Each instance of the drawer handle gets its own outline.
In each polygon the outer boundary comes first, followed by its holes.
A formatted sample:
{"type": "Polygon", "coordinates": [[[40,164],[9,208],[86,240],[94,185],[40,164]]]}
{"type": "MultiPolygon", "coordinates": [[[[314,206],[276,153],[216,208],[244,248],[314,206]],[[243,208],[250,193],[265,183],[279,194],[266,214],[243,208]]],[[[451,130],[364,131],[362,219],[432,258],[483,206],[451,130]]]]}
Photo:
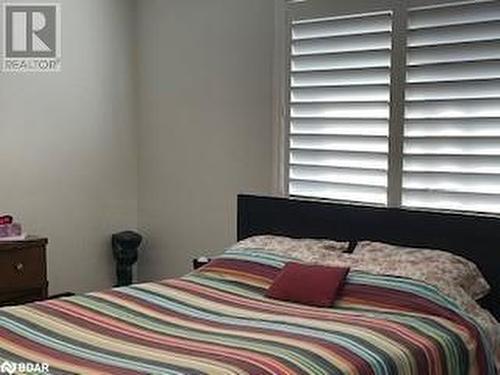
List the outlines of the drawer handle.
{"type": "Polygon", "coordinates": [[[24,269],[24,264],[22,263],[16,263],[18,264],[14,264],[16,265],[14,266],[17,272],[21,273],[24,269]]]}

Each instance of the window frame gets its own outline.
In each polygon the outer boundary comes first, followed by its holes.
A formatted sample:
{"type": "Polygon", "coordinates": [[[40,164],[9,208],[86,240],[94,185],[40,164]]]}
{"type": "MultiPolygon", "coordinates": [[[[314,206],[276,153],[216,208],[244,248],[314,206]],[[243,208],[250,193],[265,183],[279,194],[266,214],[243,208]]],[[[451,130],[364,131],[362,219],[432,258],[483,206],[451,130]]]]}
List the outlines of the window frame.
{"type": "MultiPolygon", "coordinates": [[[[475,2],[470,0],[353,0],[339,4],[326,0],[279,0],[275,8],[275,77],[274,88],[276,99],[275,139],[278,151],[275,155],[275,169],[277,185],[275,189],[281,196],[314,199],[319,198],[293,196],[289,195],[290,143],[291,50],[291,38],[292,22],[297,20],[361,15],[388,11],[392,12],[392,45],[390,75],[391,76],[390,95],[389,140],[387,179],[387,205],[322,198],[318,199],[350,204],[403,208],[421,211],[457,212],[490,216],[500,216],[497,214],[449,209],[437,209],[402,206],[403,184],[403,156],[405,117],[405,102],[408,24],[408,9],[418,7],[437,7],[448,4],[460,5],[475,2]]],[[[489,0],[479,0],[478,2],[486,2],[489,0]]]]}

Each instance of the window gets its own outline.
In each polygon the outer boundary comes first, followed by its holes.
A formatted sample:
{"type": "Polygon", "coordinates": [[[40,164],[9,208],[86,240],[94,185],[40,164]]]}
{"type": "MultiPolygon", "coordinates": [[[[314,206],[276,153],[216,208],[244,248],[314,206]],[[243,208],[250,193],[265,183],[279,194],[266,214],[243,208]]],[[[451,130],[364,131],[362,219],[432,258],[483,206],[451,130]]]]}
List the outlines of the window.
{"type": "Polygon", "coordinates": [[[290,194],[378,203],[386,204],[387,199],[387,169],[391,48],[391,14],[381,14],[299,22],[292,24],[290,121],[290,194]]]}
{"type": "Polygon", "coordinates": [[[404,150],[403,205],[413,207],[427,207],[500,213],[500,8],[497,3],[476,3],[449,7],[410,10],[408,17],[408,45],[404,150]]]}
{"type": "Polygon", "coordinates": [[[386,205],[496,213],[500,213],[500,1],[477,1],[403,9],[388,9],[382,12],[346,15],[334,17],[291,19],[289,125],[289,161],[288,186],[290,195],[386,205]],[[401,77],[399,85],[394,78],[401,77]]]}

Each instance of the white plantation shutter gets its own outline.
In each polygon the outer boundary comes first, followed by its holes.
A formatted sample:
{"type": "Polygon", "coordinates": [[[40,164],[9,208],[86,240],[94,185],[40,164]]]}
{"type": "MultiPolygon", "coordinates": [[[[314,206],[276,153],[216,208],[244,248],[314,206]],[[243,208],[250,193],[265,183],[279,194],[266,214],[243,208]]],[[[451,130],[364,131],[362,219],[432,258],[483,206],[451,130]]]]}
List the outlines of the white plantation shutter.
{"type": "Polygon", "coordinates": [[[289,79],[290,87],[287,120],[289,126],[287,180],[290,195],[428,209],[469,211],[500,214],[500,1],[483,0],[471,1],[437,0],[383,1],[366,2],[351,0],[353,4],[322,1],[295,2],[292,9],[289,79]],[[312,18],[319,14],[348,14],[351,7],[356,14],[332,18],[312,18]],[[359,14],[366,7],[389,10],[381,13],[359,14]],[[416,8],[406,8],[410,4],[441,4],[416,8]]]}
{"type": "Polygon", "coordinates": [[[403,189],[402,202],[404,206],[500,213],[500,3],[496,1],[474,3],[410,10],[408,14],[408,36],[404,151],[403,168],[403,189]]]}
{"type": "Polygon", "coordinates": [[[292,23],[290,89],[290,118],[289,193],[293,195],[382,204],[387,203],[387,187],[390,84],[391,42],[392,21],[390,12],[348,17],[296,21],[292,23]]]}

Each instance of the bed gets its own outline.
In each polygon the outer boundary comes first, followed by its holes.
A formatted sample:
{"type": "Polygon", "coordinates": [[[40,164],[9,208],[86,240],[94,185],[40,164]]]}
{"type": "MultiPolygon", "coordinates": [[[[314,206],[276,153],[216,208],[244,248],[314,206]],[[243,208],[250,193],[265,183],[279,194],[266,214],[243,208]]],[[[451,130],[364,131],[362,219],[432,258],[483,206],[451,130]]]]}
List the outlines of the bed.
{"type": "MultiPolygon", "coordinates": [[[[422,281],[388,275],[373,274],[355,270],[350,272],[334,307],[321,308],[274,300],[265,296],[266,291],[287,263],[298,260],[293,256],[260,248],[231,247],[202,268],[184,277],[21,306],[0,309],[0,361],[8,370],[21,363],[48,365],[51,374],[139,374],[454,374],[495,374],[494,351],[483,327],[442,292],[422,281]]],[[[361,236],[363,226],[375,224],[366,217],[355,226],[360,210],[364,214],[374,209],[285,199],[240,196],[238,216],[239,239],[260,234],[290,235],[307,238],[329,238],[337,240],[390,240],[382,235],[394,231],[369,229],[361,236]]],[[[430,238],[423,244],[422,231],[413,236],[412,245],[445,245],[430,238]]],[[[400,224],[409,212],[380,209],[377,215],[399,216],[400,224]]],[[[485,229],[500,228],[498,219],[487,219],[490,226],[484,226],[485,234],[494,235],[485,229]]],[[[450,219],[449,231],[455,223],[453,214],[445,214],[443,219],[450,219]]],[[[482,301],[497,314],[490,297],[482,301]]],[[[427,218],[418,225],[428,224],[432,219],[427,218]]],[[[496,277],[485,269],[486,277],[496,277]]]]}
{"type": "Polygon", "coordinates": [[[496,216],[423,211],[402,209],[341,204],[300,199],[289,199],[277,197],[263,197],[241,194],[238,198],[238,240],[261,234],[271,234],[303,238],[329,238],[341,241],[354,241],[369,240],[422,248],[441,249],[468,258],[477,265],[492,287],[491,292],[479,303],[500,320],[500,217],[496,216]]]}

